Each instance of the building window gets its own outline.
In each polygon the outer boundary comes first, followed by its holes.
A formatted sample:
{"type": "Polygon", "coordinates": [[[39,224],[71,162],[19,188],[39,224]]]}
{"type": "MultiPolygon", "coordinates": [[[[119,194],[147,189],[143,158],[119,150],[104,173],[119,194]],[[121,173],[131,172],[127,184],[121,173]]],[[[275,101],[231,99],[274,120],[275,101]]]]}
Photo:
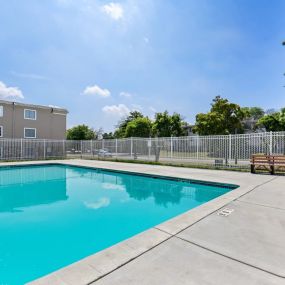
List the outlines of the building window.
{"type": "Polygon", "coordinates": [[[34,128],[24,128],[24,138],[36,138],[36,129],[34,128]]]}
{"type": "Polygon", "coordinates": [[[0,117],[3,117],[3,106],[0,106],[0,117]]]}
{"type": "Polygon", "coordinates": [[[25,109],[24,112],[24,119],[35,120],[36,120],[36,110],[25,109]]]}
{"type": "Polygon", "coordinates": [[[3,137],[3,126],[0,126],[0,137],[3,137]]]}

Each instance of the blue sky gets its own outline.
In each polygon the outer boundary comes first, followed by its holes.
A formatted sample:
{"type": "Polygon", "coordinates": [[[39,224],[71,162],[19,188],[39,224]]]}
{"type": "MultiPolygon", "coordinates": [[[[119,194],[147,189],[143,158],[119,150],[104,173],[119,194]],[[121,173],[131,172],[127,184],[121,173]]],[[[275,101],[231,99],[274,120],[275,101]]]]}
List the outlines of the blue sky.
{"type": "Polygon", "coordinates": [[[140,110],[151,117],[158,111],[180,112],[188,122],[194,122],[195,116],[198,112],[206,112],[212,99],[218,94],[244,106],[260,106],[264,108],[279,108],[285,106],[285,79],[283,75],[285,71],[285,48],[280,44],[285,38],[285,1],[281,0],[268,1],[264,0],[142,0],[102,1],[96,0],[0,0],[0,98],[38,104],[63,106],[69,110],[68,127],[84,122],[97,129],[102,126],[106,131],[112,130],[120,117],[125,115],[129,110],[140,110]]]}

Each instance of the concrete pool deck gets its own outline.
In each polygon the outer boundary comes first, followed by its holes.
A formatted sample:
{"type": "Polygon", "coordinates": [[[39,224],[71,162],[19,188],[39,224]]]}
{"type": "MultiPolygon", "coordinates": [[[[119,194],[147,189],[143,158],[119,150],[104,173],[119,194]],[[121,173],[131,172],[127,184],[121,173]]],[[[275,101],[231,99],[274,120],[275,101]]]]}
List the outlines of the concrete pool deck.
{"type": "Polygon", "coordinates": [[[6,163],[1,165],[37,164],[44,163],[60,163],[74,165],[160,175],[240,185],[240,187],[228,193],[129,239],[30,283],[30,285],[76,285],[141,284],[204,284],[285,284],[285,176],[256,175],[238,172],[183,168],[164,166],[81,160],[53,161],[13,163],[6,163]],[[233,211],[227,216],[217,215],[225,207],[233,211]]]}

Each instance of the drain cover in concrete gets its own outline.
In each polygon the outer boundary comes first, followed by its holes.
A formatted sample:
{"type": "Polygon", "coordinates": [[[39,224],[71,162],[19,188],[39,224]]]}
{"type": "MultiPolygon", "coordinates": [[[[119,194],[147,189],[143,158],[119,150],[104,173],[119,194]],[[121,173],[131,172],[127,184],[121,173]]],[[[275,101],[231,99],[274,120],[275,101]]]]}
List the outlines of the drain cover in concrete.
{"type": "Polygon", "coordinates": [[[283,277],[285,277],[285,211],[283,210],[272,208],[237,201],[228,205],[228,208],[236,210],[226,218],[221,218],[215,212],[211,215],[194,225],[177,235],[182,238],[209,249],[222,254],[249,264],[283,277]]]}

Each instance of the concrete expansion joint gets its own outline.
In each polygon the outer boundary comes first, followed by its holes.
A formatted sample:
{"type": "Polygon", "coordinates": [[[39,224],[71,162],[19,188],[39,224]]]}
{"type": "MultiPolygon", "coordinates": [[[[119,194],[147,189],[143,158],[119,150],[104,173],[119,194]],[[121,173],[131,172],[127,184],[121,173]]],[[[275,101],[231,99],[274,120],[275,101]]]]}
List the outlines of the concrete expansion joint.
{"type": "MultiPolygon", "coordinates": [[[[174,234],[171,235],[174,236],[175,236],[188,229],[195,225],[206,218],[210,216],[214,213],[219,211],[224,208],[228,206],[231,203],[226,203],[228,204],[223,205],[220,207],[215,209],[206,215],[199,219],[198,219],[194,222],[182,229],[178,231],[174,234]]],[[[169,234],[171,234],[158,228],[155,229],[158,229],[165,233],[169,234]]]]}
{"type": "Polygon", "coordinates": [[[276,207],[271,206],[263,204],[251,202],[252,201],[246,201],[237,199],[236,201],[240,203],[252,204],[253,205],[264,207],[273,209],[285,211],[285,210],[284,208],[276,207]]]}
{"type": "Polygon", "coordinates": [[[285,276],[280,275],[270,271],[264,269],[253,265],[249,263],[244,262],[240,260],[227,255],[223,254],[219,252],[206,247],[200,245],[196,243],[185,239],[178,236],[174,236],[173,238],[175,238],[180,239],[180,240],[185,242],[203,249],[219,255],[229,259],[237,262],[246,266],[249,266],[258,270],[260,270],[267,273],[283,279],[285,279],[285,276]]]}
{"type": "MultiPolygon", "coordinates": [[[[154,227],[155,229],[164,233],[170,235],[170,237],[176,236],[175,235],[168,232],[157,227],[154,227]]],[[[182,232],[184,230],[183,228],[182,232]]]]}
{"type": "MultiPolygon", "coordinates": [[[[127,261],[121,264],[115,268],[104,274],[92,281],[86,284],[87,285],[92,285],[99,280],[111,274],[117,270],[133,261],[140,257],[146,253],[152,250],[160,245],[164,243],[173,237],[173,235],[170,235],[168,232],[169,237],[155,245],[141,253],[131,258],[127,261]]],[[[156,228],[154,228],[157,230],[160,230],[156,228]]]]}
{"type": "Polygon", "coordinates": [[[279,178],[278,176],[275,177],[271,178],[271,179],[266,181],[262,183],[257,185],[250,190],[245,193],[241,195],[232,201],[235,201],[248,194],[260,187],[269,183],[279,178]]]}

